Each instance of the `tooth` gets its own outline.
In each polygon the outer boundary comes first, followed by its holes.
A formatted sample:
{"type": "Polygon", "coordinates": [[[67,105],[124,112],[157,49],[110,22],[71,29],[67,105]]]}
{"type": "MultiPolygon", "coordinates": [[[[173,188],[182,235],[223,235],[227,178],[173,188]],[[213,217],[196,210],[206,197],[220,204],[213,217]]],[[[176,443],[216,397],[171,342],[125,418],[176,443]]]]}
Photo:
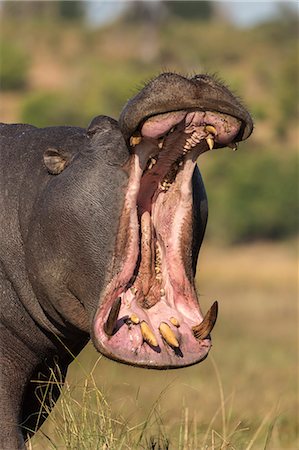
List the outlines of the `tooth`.
{"type": "Polygon", "coordinates": [[[161,288],[160,291],[161,296],[164,296],[165,294],[165,289],[163,288],[161,288]]]}
{"type": "Polygon", "coordinates": [[[148,325],[145,321],[142,321],[140,327],[141,327],[141,331],[144,341],[155,347],[159,346],[158,345],[157,339],[148,325]]]}
{"type": "Polygon", "coordinates": [[[178,319],[174,317],[172,317],[171,316],[170,321],[174,326],[179,327],[180,325],[178,319]]]}
{"type": "Polygon", "coordinates": [[[158,148],[161,149],[162,149],[164,142],[164,138],[161,138],[161,140],[159,140],[158,144],[158,148]]]}
{"type": "Polygon", "coordinates": [[[160,333],[164,339],[171,347],[178,348],[179,346],[179,344],[175,336],[175,335],[167,323],[163,322],[160,323],[159,329],[160,333]]]}
{"type": "Polygon", "coordinates": [[[133,313],[132,315],[131,313],[130,319],[132,323],[136,324],[140,323],[140,320],[137,315],[133,313]]]}
{"type": "Polygon", "coordinates": [[[208,145],[210,150],[212,150],[214,146],[214,139],[210,137],[208,137],[207,136],[206,141],[208,145]]]}
{"type": "Polygon", "coordinates": [[[218,311],[218,303],[219,302],[215,301],[200,324],[193,327],[192,328],[193,333],[196,339],[198,340],[202,340],[208,337],[212,330],[216,322],[218,311]]]}
{"type": "Polygon", "coordinates": [[[227,147],[231,148],[233,151],[237,151],[238,149],[238,143],[236,143],[232,142],[232,143],[227,144],[227,147]]]}
{"type": "Polygon", "coordinates": [[[133,134],[130,138],[130,144],[133,148],[134,147],[140,143],[142,139],[140,135],[140,134],[135,133],[137,134],[133,134]]]}
{"type": "Polygon", "coordinates": [[[109,313],[107,320],[104,326],[104,330],[105,332],[108,336],[112,336],[113,334],[114,328],[117,320],[121,305],[121,299],[119,296],[114,302],[109,313]]]}
{"type": "Polygon", "coordinates": [[[150,162],[148,167],[149,171],[156,163],[157,162],[155,158],[150,158],[150,162]]]}
{"type": "Polygon", "coordinates": [[[131,289],[130,289],[132,294],[134,295],[138,292],[137,291],[136,287],[131,287],[131,289]]]}
{"type": "Polygon", "coordinates": [[[212,134],[215,135],[217,134],[217,131],[215,127],[211,125],[207,125],[205,128],[205,132],[206,130],[207,132],[212,134]]]}
{"type": "Polygon", "coordinates": [[[169,133],[173,133],[175,131],[175,127],[172,127],[169,132],[169,133]]]}

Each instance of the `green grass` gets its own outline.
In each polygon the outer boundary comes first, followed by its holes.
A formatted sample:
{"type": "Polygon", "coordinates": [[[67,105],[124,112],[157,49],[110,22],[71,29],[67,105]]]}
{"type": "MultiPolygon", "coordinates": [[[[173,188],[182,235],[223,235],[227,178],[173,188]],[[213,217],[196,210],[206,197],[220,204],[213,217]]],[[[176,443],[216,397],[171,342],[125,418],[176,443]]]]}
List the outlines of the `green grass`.
{"type": "Polygon", "coordinates": [[[278,450],[298,448],[297,410],[296,307],[296,253],[292,242],[289,246],[262,244],[244,247],[216,248],[205,245],[199,267],[198,281],[200,288],[202,306],[205,312],[216,297],[220,302],[220,312],[218,322],[213,332],[213,347],[207,360],[193,367],[171,371],[156,371],[140,369],[119,364],[99,356],[90,344],[72,364],[59,402],[41,430],[31,441],[29,449],[165,449],[182,450],[197,449],[278,450]]]}

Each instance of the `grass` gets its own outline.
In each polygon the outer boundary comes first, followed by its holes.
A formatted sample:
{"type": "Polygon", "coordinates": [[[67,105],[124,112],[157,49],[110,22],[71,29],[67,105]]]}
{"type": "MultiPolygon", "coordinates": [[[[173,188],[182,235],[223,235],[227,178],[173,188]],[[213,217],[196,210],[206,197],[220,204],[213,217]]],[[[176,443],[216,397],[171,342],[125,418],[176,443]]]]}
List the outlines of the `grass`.
{"type": "Polygon", "coordinates": [[[297,409],[297,384],[296,333],[297,321],[295,300],[297,291],[296,257],[295,242],[284,245],[259,244],[229,248],[215,248],[206,244],[200,259],[198,279],[203,310],[207,310],[212,300],[217,297],[220,302],[220,315],[213,334],[214,347],[206,361],[193,367],[172,371],[151,371],[118,364],[98,355],[90,344],[72,364],[60,400],[44,425],[27,446],[31,450],[48,449],[159,449],[190,450],[197,449],[278,450],[298,448],[297,409]]]}

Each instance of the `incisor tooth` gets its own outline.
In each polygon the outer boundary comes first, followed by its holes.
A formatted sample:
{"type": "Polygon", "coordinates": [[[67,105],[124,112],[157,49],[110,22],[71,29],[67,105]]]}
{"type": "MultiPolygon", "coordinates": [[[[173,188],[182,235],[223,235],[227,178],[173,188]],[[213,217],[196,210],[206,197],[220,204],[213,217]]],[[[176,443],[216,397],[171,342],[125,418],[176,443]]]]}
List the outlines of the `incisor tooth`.
{"type": "Polygon", "coordinates": [[[170,321],[174,326],[179,327],[180,325],[178,319],[174,317],[172,317],[171,316],[170,321]]]}
{"type": "Polygon", "coordinates": [[[217,131],[215,127],[211,125],[207,125],[205,128],[205,132],[206,130],[207,132],[212,134],[215,135],[217,134],[217,131]]]}
{"type": "Polygon", "coordinates": [[[175,336],[175,335],[167,323],[163,322],[160,323],[159,329],[160,333],[165,341],[172,347],[174,348],[178,348],[179,346],[179,344],[175,336]]]}
{"type": "Polygon", "coordinates": [[[208,137],[207,136],[206,141],[208,145],[210,150],[212,150],[214,146],[214,139],[210,137],[208,137]]]}
{"type": "Polygon", "coordinates": [[[148,325],[145,321],[142,321],[140,327],[141,327],[141,331],[144,341],[155,347],[158,346],[158,343],[156,338],[152,331],[148,325]]]}
{"type": "Polygon", "coordinates": [[[132,315],[131,313],[130,319],[132,323],[136,324],[140,323],[140,320],[137,315],[133,313],[132,315]]]}

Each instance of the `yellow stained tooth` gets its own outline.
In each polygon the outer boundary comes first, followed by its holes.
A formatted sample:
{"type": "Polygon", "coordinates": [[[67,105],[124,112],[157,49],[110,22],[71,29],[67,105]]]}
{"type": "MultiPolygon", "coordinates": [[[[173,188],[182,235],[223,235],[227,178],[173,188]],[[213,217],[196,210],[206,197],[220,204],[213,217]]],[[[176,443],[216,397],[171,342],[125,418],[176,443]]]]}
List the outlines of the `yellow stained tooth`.
{"type": "Polygon", "coordinates": [[[207,125],[205,128],[205,132],[206,131],[214,135],[218,134],[217,133],[217,131],[215,127],[211,125],[207,125]]]}
{"type": "Polygon", "coordinates": [[[135,134],[130,137],[130,144],[133,148],[134,147],[140,143],[142,139],[140,135],[135,134]]]}
{"type": "Polygon", "coordinates": [[[136,324],[140,323],[140,320],[137,315],[133,313],[132,315],[131,313],[130,319],[132,323],[136,324]]]}
{"type": "Polygon", "coordinates": [[[179,327],[180,325],[178,319],[174,317],[172,317],[171,316],[170,321],[174,326],[179,327]]]}
{"type": "Polygon", "coordinates": [[[207,136],[206,141],[208,145],[210,150],[212,150],[214,146],[214,139],[210,137],[208,137],[207,136]]]}
{"type": "Polygon", "coordinates": [[[192,330],[194,335],[197,340],[202,340],[207,338],[211,332],[216,322],[218,313],[218,303],[219,302],[215,301],[205,316],[203,320],[200,324],[197,325],[192,327],[192,330]]]}
{"type": "Polygon", "coordinates": [[[163,322],[160,323],[159,329],[160,333],[165,341],[172,347],[174,348],[178,348],[179,346],[179,344],[175,336],[175,335],[167,323],[163,322]]]}
{"type": "Polygon", "coordinates": [[[145,321],[142,321],[140,327],[141,327],[141,331],[144,341],[155,347],[158,346],[158,343],[156,338],[152,331],[148,325],[145,321]]]}

